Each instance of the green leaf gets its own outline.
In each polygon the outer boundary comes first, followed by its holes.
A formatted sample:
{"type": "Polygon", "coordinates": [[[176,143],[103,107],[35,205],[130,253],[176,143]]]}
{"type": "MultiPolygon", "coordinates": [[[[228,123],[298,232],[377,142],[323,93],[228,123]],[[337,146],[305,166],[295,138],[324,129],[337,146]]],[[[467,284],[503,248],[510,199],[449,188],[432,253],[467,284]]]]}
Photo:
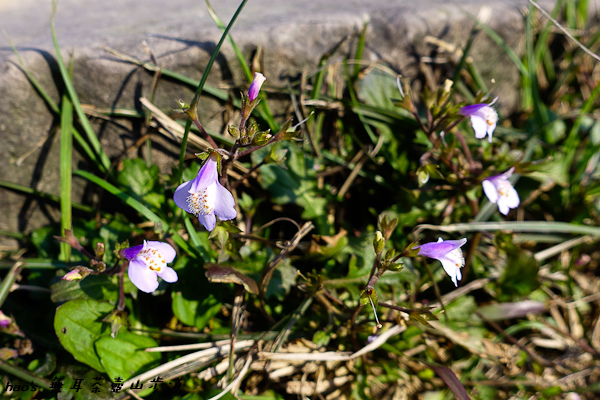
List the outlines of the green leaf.
{"type": "Polygon", "coordinates": [[[398,112],[398,109],[394,103],[393,99],[397,99],[400,95],[397,86],[396,77],[391,75],[392,74],[376,69],[374,69],[365,75],[363,79],[359,80],[357,86],[358,86],[357,93],[358,98],[367,104],[376,107],[380,109],[394,112],[398,112]]]}
{"type": "Polygon", "coordinates": [[[157,182],[159,172],[159,168],[154,165],[148,166],[145,161],[139,158],[134,159],[127,159],[123,161],[123,167],[117,176],[117,181],[131,193],[135,195],[139,199],[141,199],[153,190],[157,182]]]}
{"type": "Polygon", "coordinates": [[[501,286],[502,290],[502,295],[497,298],[501,301],[512,300],[515,295],[518,298],[525,297],[538,288],[540,284],[538,279],[539,265],[532,252],[519,247],[512,242],[512,236],[507,234],[498,234],[496,238],[496,244],[499,249],[505,251],[507,256],[502,274],[498,282],[501,286]]]}
{"type": "MultiPolygon", "coordinates": [[[[295,203],[303,209],[302,216],[303,219],[314,219],[324,214],[327,200],[320,196],[315,177],[316,172],[313,168],[313,161],[306,158],[303,152],[296,147],[290,146],[286,162],[287,170],[278,165],[271,164],[265,165],[260,168],[261,174],[260,182],[262,187],[270,192],[272,196],[271,200],[278,204],[295,203]]],[[[261,157],[255,152],[257,158],[261,157]]]]}
{"type": "Polygon", "coordinates": [[[55,303],[59,303],[79,299],[107,300],[114,304],[117,300],[118,296],[118,287],[113,278],[103,275],[90,275],[82,280],[72,281],[61,280],[55,283],[50,286],[51,292],[51,300],[55,303]]]}
{"type": "Polygon", "coordinates": [[[205,327],[212,317],[219,313],[221,307],[221,303],[213,294],[203,295],[199,290],[196,297],[202,300],[188,298],[183,296],[182,292],[172,292],[172,308],[175,315],[180,321],[189,326],[194,326],[201,330],[205,327]]]}
{"type": "Polygon", "coordinates": [[[156,342],[153,338],[138,335],[131,333],[120,333],[115,339],[110,336],[104,336],[98,339],[95,343],[95,347],[101,362],[105,369],[110,379],[114,381],[118,377],[126,380],[142,372],[157,366],[160,362],[161,358],[161,354],[156,352],[144,352],[145,348],[158,346],[156,342]]]}
{"type": "Polygon", "coordinates": [[[106,372],[94,348],[94,342],[103,335],[109,333],[109,325],[102,322],[102,320],[113,308],[112,304],[89,299],[86,300],[80,299],[68,302],[57,308],[55,317],[54,326],[55,332],[64,348],[72,354],[77,360],[90,366],[100,372],[106,372]]]}
{"type": "Polygon", "coordinates": [[[265,297],[268,298],[272,296],[283,296],[288,293],[292,286],[294,286],[298,276],[297,269],[292,266],[290,258],[286,258],[276,268],[273,273],[266,292],[265,297]]]}

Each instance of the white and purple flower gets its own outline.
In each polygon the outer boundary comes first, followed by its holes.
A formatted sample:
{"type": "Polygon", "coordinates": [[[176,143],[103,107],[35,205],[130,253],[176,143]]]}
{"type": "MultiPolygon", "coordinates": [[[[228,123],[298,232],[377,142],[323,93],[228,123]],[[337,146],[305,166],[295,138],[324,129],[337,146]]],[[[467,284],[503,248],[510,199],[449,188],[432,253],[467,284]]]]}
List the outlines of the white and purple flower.
{"type": "Polygon", "coordinates": [[[483,103],[470,105],[460,108],[459,113],[470,118],[473,129],[474,129],[476,138],[483,139],[487,134],[490,144],[492,141],[492,136],[498,121],[498,114],[491,106],[496,102],[497,98],[495,98],[490,104],[483,103]]]}
{"type": "Polygon", "coordinates": [[[266,80],[266,77],[262,74],[257,72],[254,74],[254,78],[249,88],[248,93],[248,99],[249,103],[253,102],[258,96],[258,95],[263,84],[266,80]]]}
{"type": "Polygon", "coordinates": [[[121,254],[130,261],[128,271],[129,278],[134,285],[140,290],[147,293],[151,293],[157,289],[159,285],[157,277],[161,277],[164,281],[171,283],[178,281],[177,273],[170,267],[166,265],[174,260],[176,253],[173,247],[167,243],[156,241],[145,241],[142,245],[135,246],[122,250],[121,254]]]}
{"type": "Polygon", "coordinates": [[[521,202],[518,194],[508,179],[511,177],[515,169],[513,166],[512,168],[502,174],[485,179],[482,183],[483,189],[490,202],[498,205],[499,212],[507,216],[510,209],[517,208],[521,202]]]}
{"type": "Polygon", "coordinates": [[[444,241],[441,237],[437,242],[424,243],[423,245],[414,247],[413,249],[419,249],[418,255],[424,256],[436,259],[440,261],[445,271],[452,280],[456,287],[458,286],[457,281],[461,280],[462,277],[460,269],[465,266],[465,260],[461,249],[459,248],[467,242],[466,238],[458,240],[450,240],[444,241]]]}
{"type": "Polygon", "coordinates": [[[208,231],[212,231],[216,225],[216,216],[221,220],[231,220],[237,216],[233,195],[218,182],[217,161],[211,155],[200,170],[196,178],[180,185],[176,190],[174,196],[174,200],[177,206],[187,212],[195,215],[199,221],[208,231]]]}

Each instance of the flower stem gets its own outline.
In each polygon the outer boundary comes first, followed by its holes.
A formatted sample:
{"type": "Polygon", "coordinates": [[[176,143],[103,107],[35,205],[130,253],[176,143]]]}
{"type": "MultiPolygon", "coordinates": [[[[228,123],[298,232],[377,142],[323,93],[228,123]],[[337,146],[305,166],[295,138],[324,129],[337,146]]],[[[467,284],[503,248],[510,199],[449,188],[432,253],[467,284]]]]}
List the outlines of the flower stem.
{"type": "Polygon", "coordinates": [[[124,280],[124,276],[125,270],[123,267],[119,273],[119,296],[118,300],[117,309],[120,312],[124,310],[125,306],[125,301],[124,280]]]}
{"type": "Polygon", "coordinates": [[[192,117],[192,121],[196,126],[199,130],[204,139],[208,141],[214,149],[218,149],[218,146],[214,140],[204,129],[197,117],[193,118],[192,117]]]}

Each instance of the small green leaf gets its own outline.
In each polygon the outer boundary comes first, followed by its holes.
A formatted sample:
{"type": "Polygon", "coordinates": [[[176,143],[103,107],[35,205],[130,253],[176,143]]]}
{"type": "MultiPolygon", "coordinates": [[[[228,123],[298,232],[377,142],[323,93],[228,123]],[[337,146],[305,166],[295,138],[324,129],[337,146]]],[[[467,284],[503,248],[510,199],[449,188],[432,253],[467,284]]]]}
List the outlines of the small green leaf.
{"type": "Polygon", "coordinates": [[[118,287],[113,278],[103,275],[88,275],[85,279],[74,281],[60,280],[51,285],[51,300],[55,303],[60,303],[72,300],[79,299],[107,300],[115,304],[118,297],[118,287]]]}
{"type": "Polygon", "coordinates": [[[145,161],[139,158],[134,159],[127,159],[123,161],[123,169],[118,173],[117,180],[120,185],[127,188],[130,193],[134,194],[136,198],[141,199],[153,190],[157,181],[159,170],[157,166],[153,165],[148,167],[145,161]]]}
{"type": "Polygon", "coordinates": [[[106,372],[94,348],[94,342],[103,335],[109,333],[109,325],[102,322],[102,320],[113,308],[112,304],[89,299],[86,300],[80,299],[68,302],[57,308],[55,317],[54,326],[55,332],[64,348],[72,354],[77,360],[90,366],[100,372],[106,372]]]}
{"type": "Polygon", "coordinates": [[[182,292],[173,292],[172,297],[172,306],[174,314],[180,321],[189,326],[194,326],[201,330],[205,327],[212,317],[218,314],[222,305],[212,294],[204,295],[198,292],[198,297],[202,300],[189,299],[183,296],[182,292]]]}
{"type": "Polygon", "coordinates": [[[109,378],[114,381],[118,377],[126,380],[142,372],[150,369],[156,366],[160,363],[161,357],[160,353],[154,352],[144,352],[146,348],[158,346],[156,342],[153,338],[138,335],[131,333],[121,333],[115,338],[108,336],[104,336],[98,339],[95,343],[95,347],[97,352],[109,378]]]}

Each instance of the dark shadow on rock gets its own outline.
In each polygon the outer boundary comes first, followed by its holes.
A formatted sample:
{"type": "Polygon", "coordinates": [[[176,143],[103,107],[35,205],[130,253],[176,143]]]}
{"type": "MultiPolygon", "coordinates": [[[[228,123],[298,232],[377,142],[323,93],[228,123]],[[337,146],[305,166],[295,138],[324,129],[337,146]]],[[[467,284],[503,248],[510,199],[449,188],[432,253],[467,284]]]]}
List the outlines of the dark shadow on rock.
{"type": "MultiPolygon", "coordinates": [[[[39,53],[47,64],[49,68],[50,74],[55,85],[58,93],[63,93],[65,89],[58,64],[58,63],[54,55],[44,50],[36,48],[24,47],[26,48],[17,48],[17,50],[20,54],[24,52],[30,52],[28,51],[39,53]]],[[[25,77],[27,77],[25,71],[21,65],[15,60],[10,60],[9,63],[15,65],[18,69],[22,71],[25,77]]],[[[13,49],[4,47],[0,49],[1,50],[11,50],[13,49]]],[[[50,107],[48,109],[53,112],[50,107]]]]}
{"type": "MultiPolygon", "coordinates": [[[[48,160],[48,156],[50,152],[56,131],[52,127],[51,130],[47,136],[41,148],[39,157],[36,160],[29,187],[33,189],[38,190],[39,183],[41,182],[44,168],[48,160]]],[[[45,200],[38,200],[28,196],[20,210],[18,216],[18,228],[21,233],[26,229],[29,220],[35,210],[31,208],[36,202],[39,207],[39,209],[50,222],[52,223],[56,222],[48,208],[45,200]]]]}

